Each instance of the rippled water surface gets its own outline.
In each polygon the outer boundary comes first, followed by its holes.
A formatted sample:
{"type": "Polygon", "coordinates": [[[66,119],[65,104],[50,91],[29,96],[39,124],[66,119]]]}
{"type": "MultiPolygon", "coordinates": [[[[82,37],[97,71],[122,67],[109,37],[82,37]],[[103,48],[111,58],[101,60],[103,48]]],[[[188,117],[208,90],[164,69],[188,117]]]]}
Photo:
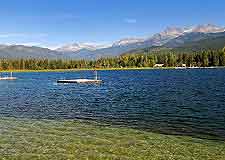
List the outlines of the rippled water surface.
{"type": "Polygon", "coordinates": [[[192,69],[188,70],[147,70],[113,71],[98,71],[104,83],[100,85],[86,84],[58,84],[54,83],[59,79],[88,78],[93,78],[93,71],[87,71],[59,73],[55,72],[43,73],[14,73],[19,79],[15,81],[0,81],[0,116],[5,117],[20,117],[42,119],[85,119],[111,123],[135,128],[171,134],[184,134],[196,136],[211,136],[225,138],[225,69],[192,69]]]}

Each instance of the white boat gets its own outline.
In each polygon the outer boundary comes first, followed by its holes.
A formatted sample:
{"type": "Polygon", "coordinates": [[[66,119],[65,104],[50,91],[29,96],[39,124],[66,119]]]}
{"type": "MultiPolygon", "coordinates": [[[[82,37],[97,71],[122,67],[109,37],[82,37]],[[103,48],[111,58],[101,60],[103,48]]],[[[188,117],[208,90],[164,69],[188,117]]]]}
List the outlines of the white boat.
{"type": "Polygon", "coordinates": [[[99,80],[97,75],[97,71],[95,71],[95,79],[78,79],[64,80],[66,79],[62,80],[58,80],[57,83],[101,83],[102,81],[103,80],[99,80]]]}
{"type": "Polygon", "coordinates": [[[17,78],[12,76],[12,71],[10,75],[11,76],[1,77],[0,76],[0,80],[16,80],[17,78]]]}

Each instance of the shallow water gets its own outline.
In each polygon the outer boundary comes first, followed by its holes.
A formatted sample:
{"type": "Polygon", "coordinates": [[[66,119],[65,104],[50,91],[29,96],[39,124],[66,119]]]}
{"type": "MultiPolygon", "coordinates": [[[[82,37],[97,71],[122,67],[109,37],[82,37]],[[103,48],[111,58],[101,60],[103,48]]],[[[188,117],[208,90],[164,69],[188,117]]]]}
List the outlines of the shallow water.
{"type": "Polygon", "coordinates": [[[68,72],[64,73],[60,72],[36,73],[16,73],[13,75],[19,78],[17,81],[0,81],[0,116],[5,117],[19,117],[41,119],[84,119],[110,123],[124,126],[169,134],[176,134],[189,135],[201,137],[208,136],[212,136],[216,138],[225,138],[225,69],[191,69],[187,70],[140,70],[118,71],[98,71],[104,83],[100,85],[86,84],[57,84],[56,80],[60,79],[85,78],[93,78],[93,71],[68,72]]]}

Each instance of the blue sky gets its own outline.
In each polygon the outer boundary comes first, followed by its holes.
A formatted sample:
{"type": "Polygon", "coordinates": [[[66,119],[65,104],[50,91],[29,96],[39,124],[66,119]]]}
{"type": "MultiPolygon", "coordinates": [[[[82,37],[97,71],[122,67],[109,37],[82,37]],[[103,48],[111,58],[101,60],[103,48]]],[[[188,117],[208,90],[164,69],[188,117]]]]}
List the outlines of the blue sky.
{"type": "Polygon", "coordinates": [[[109,43],[122,38],[131,37],[144,37],[149,36],[164,29],[168,26],[188,26],[200,24],[212,23],[218,25],[225,26],[225,0],[139,0],[8,0],[6,1],[1,1],[0,10],[0,15],[1,19],[0,24],[0,43],[19,44],[37,45],[41,46],[54,47],[67,43],[76,42],[109,43]]]}

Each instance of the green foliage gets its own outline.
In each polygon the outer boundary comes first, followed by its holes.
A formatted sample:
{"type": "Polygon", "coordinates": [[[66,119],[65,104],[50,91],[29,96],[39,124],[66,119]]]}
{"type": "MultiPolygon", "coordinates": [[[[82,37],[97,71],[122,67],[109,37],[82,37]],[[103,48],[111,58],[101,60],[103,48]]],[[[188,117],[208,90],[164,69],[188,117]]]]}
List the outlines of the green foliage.
{"type": "Polygon", "coordinates": [[[94,61],[88,60],[64,60],[60,59],[56,60],[40,59],[0,59],[0,70],[39,70],[52,69],[50,70],[59,69],[86,69],[103,68],[101,69],[108,68],[128,68],[149,67],[153,67],[157,63],[164,64],[165,67],[170,67],[180,66],[185,63],[187,66],[210,67],[208,66],[225,66],[225,49],[221,50],[210,50],[197,52],[187,53],[179,52],[171,50],[163,50],[155,52],[148,52],[148,51],[138,54],[128,54],[117,57],[111,58],[102,58],[94,61]]]}

